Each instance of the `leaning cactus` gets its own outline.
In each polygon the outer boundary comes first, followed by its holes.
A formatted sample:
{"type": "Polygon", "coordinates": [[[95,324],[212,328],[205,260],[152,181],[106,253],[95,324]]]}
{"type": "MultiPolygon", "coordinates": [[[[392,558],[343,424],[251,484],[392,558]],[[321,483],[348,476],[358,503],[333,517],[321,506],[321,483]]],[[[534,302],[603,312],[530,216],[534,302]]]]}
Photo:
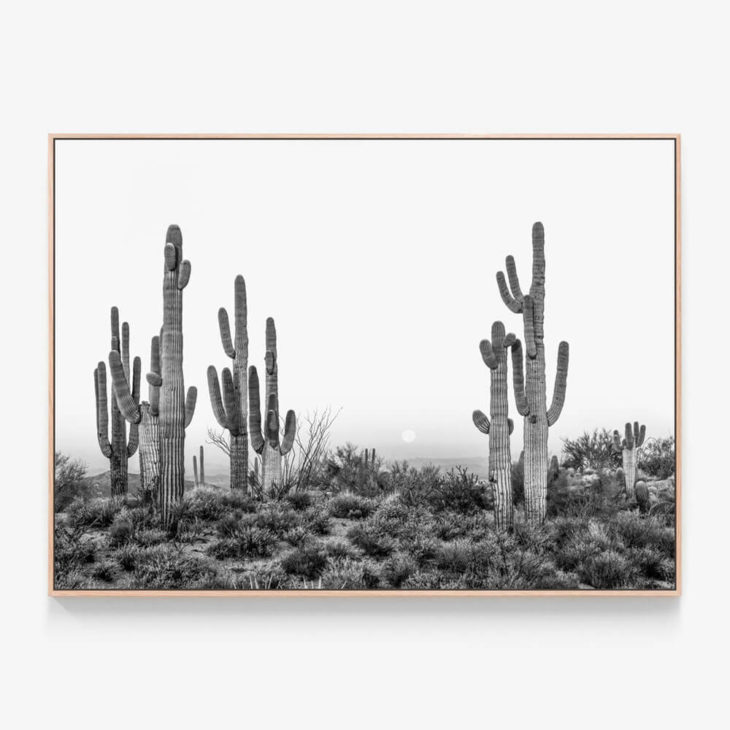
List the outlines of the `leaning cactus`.
{"type": "Polygon", "coordinates": [[[245,283],[242,276],[238,275],[235,280],[234,289],[234,312],[235,334],[232,340],[228,315],[226,308],[220,308],[218,314],[220,334],[224,351],[232,361],[232,372],[226,368],[222,374],[224,392],[222,396],[217,371],[212,364],[208,369],[208,383],[211,402],[215,417],[221,427],[228,430],[230,434],[230,485],[232,489],[247,489],[248,455],[248,427],[247,378],[248,356],[247,305],[245,283]]]}
{"type": "Polygon", "coordinates": [[[482,340],[479,347],[484,362],[490,370],[490,418],[480,410],[475,410],[472,415],[473,421],[478,430],[489,436],[489,479],[494,491],[494,503],[495,523],[498,529],[507,529],[513,525],[513,505],[511,481],[511,461],[510,438],[514,425],[508,414],[508,373],[507,350],[516,340],[515,335],[511,333],[505,336],[505,328],[502,322],[496,321],[492,327],[492,340],[482,340]]]}
{"type": "Polygon", "coordinates": [[[185,396],[183,369],[183,334],[182,330],[183,292],[188,283],[191,271],[190,262],[182,258],[182,235],[178,226],[173,225],[168,228],[164,253],[163,298],[163,324],[161,338],[161,349],[162,371],[160,377],[151,372],[148,376],[148,383],[160,387],[159,414],[161,470],[160,487],[160,504],[163,520],[168,522],[174,506],[182,500],[184,489],[184,454],[185,430],[193,417],[197,395],[196,387],[189,388],[185,396]]]}
{"type": "Polygon", "coordinates": [[[547,410],[544,333],[545,266],[543,225],[539,222],[534,224],[532,231],[533,261],[531,286],[528,295],[522,292],[513,256],[507,256],[506,265],[509,287],[502,272],[497,273],[497,281],[501,297],[511,311],[523,315],[526,354],[523,373],[522,343],[517,339],[512,347],[513,375],[516,405],[519,414],[524,417],[525,477],[525,516],[528,522],[539,523],[544,521],[546,513],[548,458],[548,429],[558,420],[565,400],[569,355],[568,342],[561,342],[558,351],[557,372],[551,407],[547,410]]]}
{"type": "Polygon", "coordinates": [[[249,411],[251,443],[256,453],[261,454],[262,468],[262,489],[264,494],[271,493],[276,486],[281,487],[281,457],[285,455],[292,449],[296,434],[296,417],[293,410],[289,410],[286,415],[283,440],[279,439],[280,424],[278,394],[278,371],[277,348],[275,324],[273,318],[268,318],[266,324],[266,411],[262,427],[259,381],[257,370],[253,365],[249,369],[249,411]]]}
{"type": "MultiPolygon", "coordinates": [[[[104,362],[99,362],[94,372],[94,380],[96,403],[97,438],[101,451],[110,461],[111,497],[126,495],[128,488],[128,460],[136,452],[138,445],[138,429],[136,423],[130,424],[129,439],[127,441],[125,417],[120,411],[112,386],[111,393],[110,416],[107,405],[106,368],[104,362]],[[109,438],[108,420],[111,416],[111,442],[109,438]]],[[[117,307],[111,307],[111,349],[119,360],[125,371],[128,381],[130,376],[129,331],[128,323],[123,322],[121,340],[119,334],[119,316],[117,307]]],[[[139,401],[140,358],[134,358],[133,382],[131,398],[139,401]]]]}
{"type": "Polygon", "coordinates": [[[194,476],[194,486],[197,487],[200,485],[199,479],[197,461],[196,455],[193,455],[192,459],[194,476]]]}
{"type": "Polygon", "coordinates": [[[625,436],[622,440],[617,429],[613,434],[613,447],[615,451],[622,453],[622,463],[624,475],[626,492],[630,496],[634,496],[634,487],[635,487],[638,456],[638,451],[644,443],[646,431],[646,426],[634,421],[633,428],[631,423],[625,423],[625,436]]]}
{"type": "MultiPolygon", "coordinates": [[[[109,355],[109,364],[117,403],[122,414],[130,424],[130,428],[137,427],[139,434],[139,449],[141,488],[144,501],[157,501],[159,494],[160,457],[159,438],[159,387],[148,383],[148,393],[149,401],[139,401],[139,358],[135,358],[134,368],[135,372],[134,384],[130,393],[128,373],[117,351],[112,350],[109,355]]],[[[153,378],[160,377],[159,337],[155,336],[151,342],[150,368],[153,378]]]]}

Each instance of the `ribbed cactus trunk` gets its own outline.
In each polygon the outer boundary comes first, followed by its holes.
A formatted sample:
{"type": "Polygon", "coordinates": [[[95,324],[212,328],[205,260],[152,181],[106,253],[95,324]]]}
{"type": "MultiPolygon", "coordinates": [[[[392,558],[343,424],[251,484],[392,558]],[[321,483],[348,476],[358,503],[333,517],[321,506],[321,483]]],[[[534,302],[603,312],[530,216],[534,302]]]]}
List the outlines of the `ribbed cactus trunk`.
{"type": "Polygon", "coordinates": [[[626,491],[629,496],[635,496],[635,487],[637,475],[638,457],[639,450],[645,440],[646,427],[634,421],[633,429],[631,423],[625,423],[625,438],[620,440],[619,431],[614,431],[614,450],[622,452],[622,465],[624,474],[626,491]]]}
{"type": "Polygon", "coordinates": [[[489,436],[489,481],[494,493],[494,504],[495,524],[498,529],[509,529],[513,524],[513,505],[511,479],[511,461],[510,438],[513,428],[513,422],[508,416],[508,365],[507,350],[515,341],[515,335],[511,333],[505,336],[505,329],[502,322],[495,322],[492,327],[492,340],[483,340],[480,344],[480,350],[484,361],[490,370],[490,419],[482,411],[476,410],[473,414],[473,421],[478,429],[489,436]]]}
{"type": "Polygon", "coordinates": [[[283,438],[280,443],[278,384],[278,366],[277,343],[275,324],[273,318],[268,318],[266,324],[266,409],[262,420],[258,373],[254,366],[249,367],[249,378],[248,391],[250,403],[249,411],[251,442],[255,452],[261,455],[262,471],[262,492],[269,495],[282,486],[282,456],[286,455],[292,448],[296,434],[296,418],[293,410],[287,411],[283,438]]]}
{"type": "Polygon", "coordinates": [[[142,487],[146,500],[148,499],[156,503],[158,501],[160,478],[159,420],[157,415],[153,414],[149,402],[141,402],[140,407],[140,414],[141,418],[139,427],[140,439],[140,460],[142,479],[142,487]]]}
{"type": "Polygon", "coordinates": [[[502,272],[496,274],[499,290],[503,300],[510,310],[523,315],[526,356],[523,370],[521,341],[517,340],[512,347],[515,397],[518,412],[524,417],[524,463],[525,519],[532,523],[543,523],[547,508],[548,430],[557,420],[563,407],[566,390],[569,350],[566,341],[559,344],[557,373],[552,403],[548,412],[545,367],[544,325],[545,277],[544,231],[542,223],[535,223],[532,232],[533,263],[532,268],[532,281],[529,294],[523,296],[513,257],[507,256],[506,265],[509,281],[509,288],[502,272]]]}
{"type": "Polygon", "coordinates": [[[218,314],[220,336],[224,351],[232,361],[231,371],[225,368],[222,374],[223,386],[222,395],[216,368],[211,365],[208,369],[208,380],[211,402],[216,419],[221,427],[229,431],[230,439],[230,489],[248,489],[248,402],[247,381],[248,353],[247,314],[247,298],[244,278],[239,274],[234,281],[234,315],[235,333],[232,339],[228,314],[225,308],[220,308],[218,314]]]}
{"type": "Polygon", "coordinates": [[[204,453],[204,449],[201,444],[199,452],[200,477],[200,484],[205,486],[205,470],[204,453]]]}
{"type": "Polygon", "coordinates": [[[199,486],[199,478],[197,461],[197,457],[193,454],[192,461],[193,465],[194,481],[194,485],[195,487],[199,486]]]}
{"type": "Polygon", "coordinates": [[[163,520],[168,522],[175,506],[182,500],[184,492],[184,463],[185,429],[192,418],[195,405],[196,392],[194,388],[189,389],[186,400],[183,371],[183,291],[189,280],[191,268],[188,260],[183,260],[181,230],[176,226],[169,226],[167,234],[164,256],[163,294],[163,322],[161,340],[162,373],[160,387],[159,421],[160,449],[160,504],[163,520]]]}

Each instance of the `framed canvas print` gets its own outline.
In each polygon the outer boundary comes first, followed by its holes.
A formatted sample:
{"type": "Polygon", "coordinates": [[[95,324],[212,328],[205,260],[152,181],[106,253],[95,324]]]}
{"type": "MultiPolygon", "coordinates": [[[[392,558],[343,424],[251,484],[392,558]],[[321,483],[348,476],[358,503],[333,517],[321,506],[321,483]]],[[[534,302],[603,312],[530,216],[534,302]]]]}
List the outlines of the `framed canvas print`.
{"type": "Polygon", "coordinates": [[[55,596],[136,595],[678,595],[680,575],[679,136],[50,135],[51,407],[49,522],[49,590],[55,596]]]}

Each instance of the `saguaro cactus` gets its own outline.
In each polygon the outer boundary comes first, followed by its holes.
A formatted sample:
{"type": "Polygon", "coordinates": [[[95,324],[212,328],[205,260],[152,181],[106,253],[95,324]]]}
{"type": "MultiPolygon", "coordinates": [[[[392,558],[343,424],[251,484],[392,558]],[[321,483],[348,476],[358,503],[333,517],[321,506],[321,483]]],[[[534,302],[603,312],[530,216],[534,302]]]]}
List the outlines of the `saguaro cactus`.
{"type": "Polygon", "coordinates": [[[237,275],[234,285],[234,312],[235,334],[232,340],[228,315],[226,308],[220,308],[218,314],[220,334],[224,351],[232,361],[232,372],[227,369],[223,369],[223,396],[219,384],[217,372],[212,364],[207,371],[210,398],[214,414],[220,426],[230,432],[230,485],[232,489],[247,489],[248,455],[248,409],[247,378],[248,356],[247,305],[245,282],[243,276],[237,275]]]}
{"type": "Polygon", "coordinates": [[[205,486],[205,476],[204,453],[204,449],[202,444],[199,449],[199,456],[200,478],[200,484],[205,486]]]}
{"type": "Polygon", "coordinates": [[[192,459],[194,476],[194,486],[197,487],[200,485],[199,479],[197,461],[196,455],[193,455],[192,459]]]}
{"type": "Polygon", "coordinates": [[[507,349],[517,340],[513,333],[505,335],[505,328],[503,322],[495,321],[492,327],[492,340],[482,340],[479,346],[483,361],[490,370],[490,418],[480,410],[475,410],[472,415],[473,421],[478,430],[489,436],[489,480],[493,487],[495,498],[495,524],[500,530],[513,526],[513,506],[511,480],[511,461],[510,438],[514,425],[512,419],[508,418],[508,374],[507,349]]]}
{"type": "Polygon", "coordinates": [[[273,317],[266,320],[266,411],[262,430],[262,422],[258,373],[254,366],[249,367],[249,409],[251,444],[255,451],[261,455],[262,469],[262,489],[265,494],[272,492],[275,486],[281,486],[281,457],[291,450],[296,434],[296,417],[293,410],[289,410],[286,415],[283,440],[279,439],[278,365],[276,332],[273,317]]]}
{"type": "Polygon", "coordinates": [[[190,262],[182,257],[182,235],[178,226],[173,225],[168,228],[164,253],[163,296],[163,324],[161,336],[161,377],[148,376],[149,383],[160,387],[159,414],[160,444],[160,504],[163,520],[167,521],[175,504],[181,501],[184,491],[184,454],[185,430],[193,418],[197,395],[196,387],[190,387],[185,395],[183,371],[183,291],[189,281],[191,270],[190,262]]]}
{"type": "MultiPolygon", "coordinates": [[[[128,488],[128,459],[134,455],[138,446],[138,429],[136,424],[130,424],[128,441],[126,431],[126,420],[120,411],[112,386],[111,393],[111,403],[108,409],[107,400],[106,367],[102,360],[94,371],[94,380],[96,403],[97,437],[102,454],[110,460],[111,497],[126,495],[128,488]],[[111,442],[109,438],[109,421],[111,417],[111,442]]],[[[124,367],[129,379],[129,323],[123,322],[120,340],[118,308],[111,307],[111,350],[116,353],[124,367]]],[[[139,358],[135,358],[134,367],[133,396],[139,399],[139,383],[140,367],[139,358]]]]}
{"type": "Polygon", "coordinates": [[[634,422],[633,427],[631,423],[625,423],[625,436],[622,440],[617,429],[613,434],[613,446],[615,450],[622,452],[622,463],[624,475],[626,491],[631,496],[635,496],[634,487],[635,489],[638,455],[638,451],[644,443],[646,431],[645,425],[640,425],[639,422],[634,422]]]}
{"type": "Polygon", "coordinates": [[[528,294],[523,294],[512,255],[505,258],[509,287],[502,272],[498,272],[497,281],[501,297],[511,311],[523,315],[524,334],[526,350],[523,369],[522,343],[518,338],[512,346],[513,375],[516,405],[519,414],[524,417],[524,439],[525,461],[524,481],[525,491],[525,517],[529,522],[540,523],[545,520],[546,510],[548,458],[548,429],[558,421],[565,400],[570,346],[564,341],[559,344],[556,379],[551,406],[547,410],[544,333],[545,267],[543,224],[536,222],[532,230],[533,265],[531,286],[528,294]]]}
{"type": "MultiPolygon", "coordinates": [[[[148,393],[149,401],[139,401],[139,377],[140,365],[139,358],[135,358],[133,386],[130,392],[128,370],[124,368],[118,352],[112,350],[109,355],[109,364],[117,403],[122,414],[130,424],[130,428],[137,427],[139,432],[139,451],[141,484],[144,501],[158,501],[160,466],[159,431],[159,386],[148,383],[148,393]]],[[[151,374],[147,376],[155,381],[160,377],[159,337],[155,336],[151,341],[150,369],[151,374]]]]}

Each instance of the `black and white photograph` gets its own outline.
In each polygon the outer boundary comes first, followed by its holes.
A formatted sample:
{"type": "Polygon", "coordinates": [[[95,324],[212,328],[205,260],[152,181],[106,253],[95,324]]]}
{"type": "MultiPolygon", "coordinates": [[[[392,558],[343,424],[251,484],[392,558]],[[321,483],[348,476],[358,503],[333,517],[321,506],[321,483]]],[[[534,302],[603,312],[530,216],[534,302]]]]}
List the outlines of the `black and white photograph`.
{"type": "Polygon", "coordinates": [[[56,136],[50,139],[52,282],[52,399],[51,592],[56,595],[250,594],[255,592],[459,594],[674,595],[679,591],[678,366],[677,282],[679,137],[672,135],[484,137],[471,136],[56,136]]]}

